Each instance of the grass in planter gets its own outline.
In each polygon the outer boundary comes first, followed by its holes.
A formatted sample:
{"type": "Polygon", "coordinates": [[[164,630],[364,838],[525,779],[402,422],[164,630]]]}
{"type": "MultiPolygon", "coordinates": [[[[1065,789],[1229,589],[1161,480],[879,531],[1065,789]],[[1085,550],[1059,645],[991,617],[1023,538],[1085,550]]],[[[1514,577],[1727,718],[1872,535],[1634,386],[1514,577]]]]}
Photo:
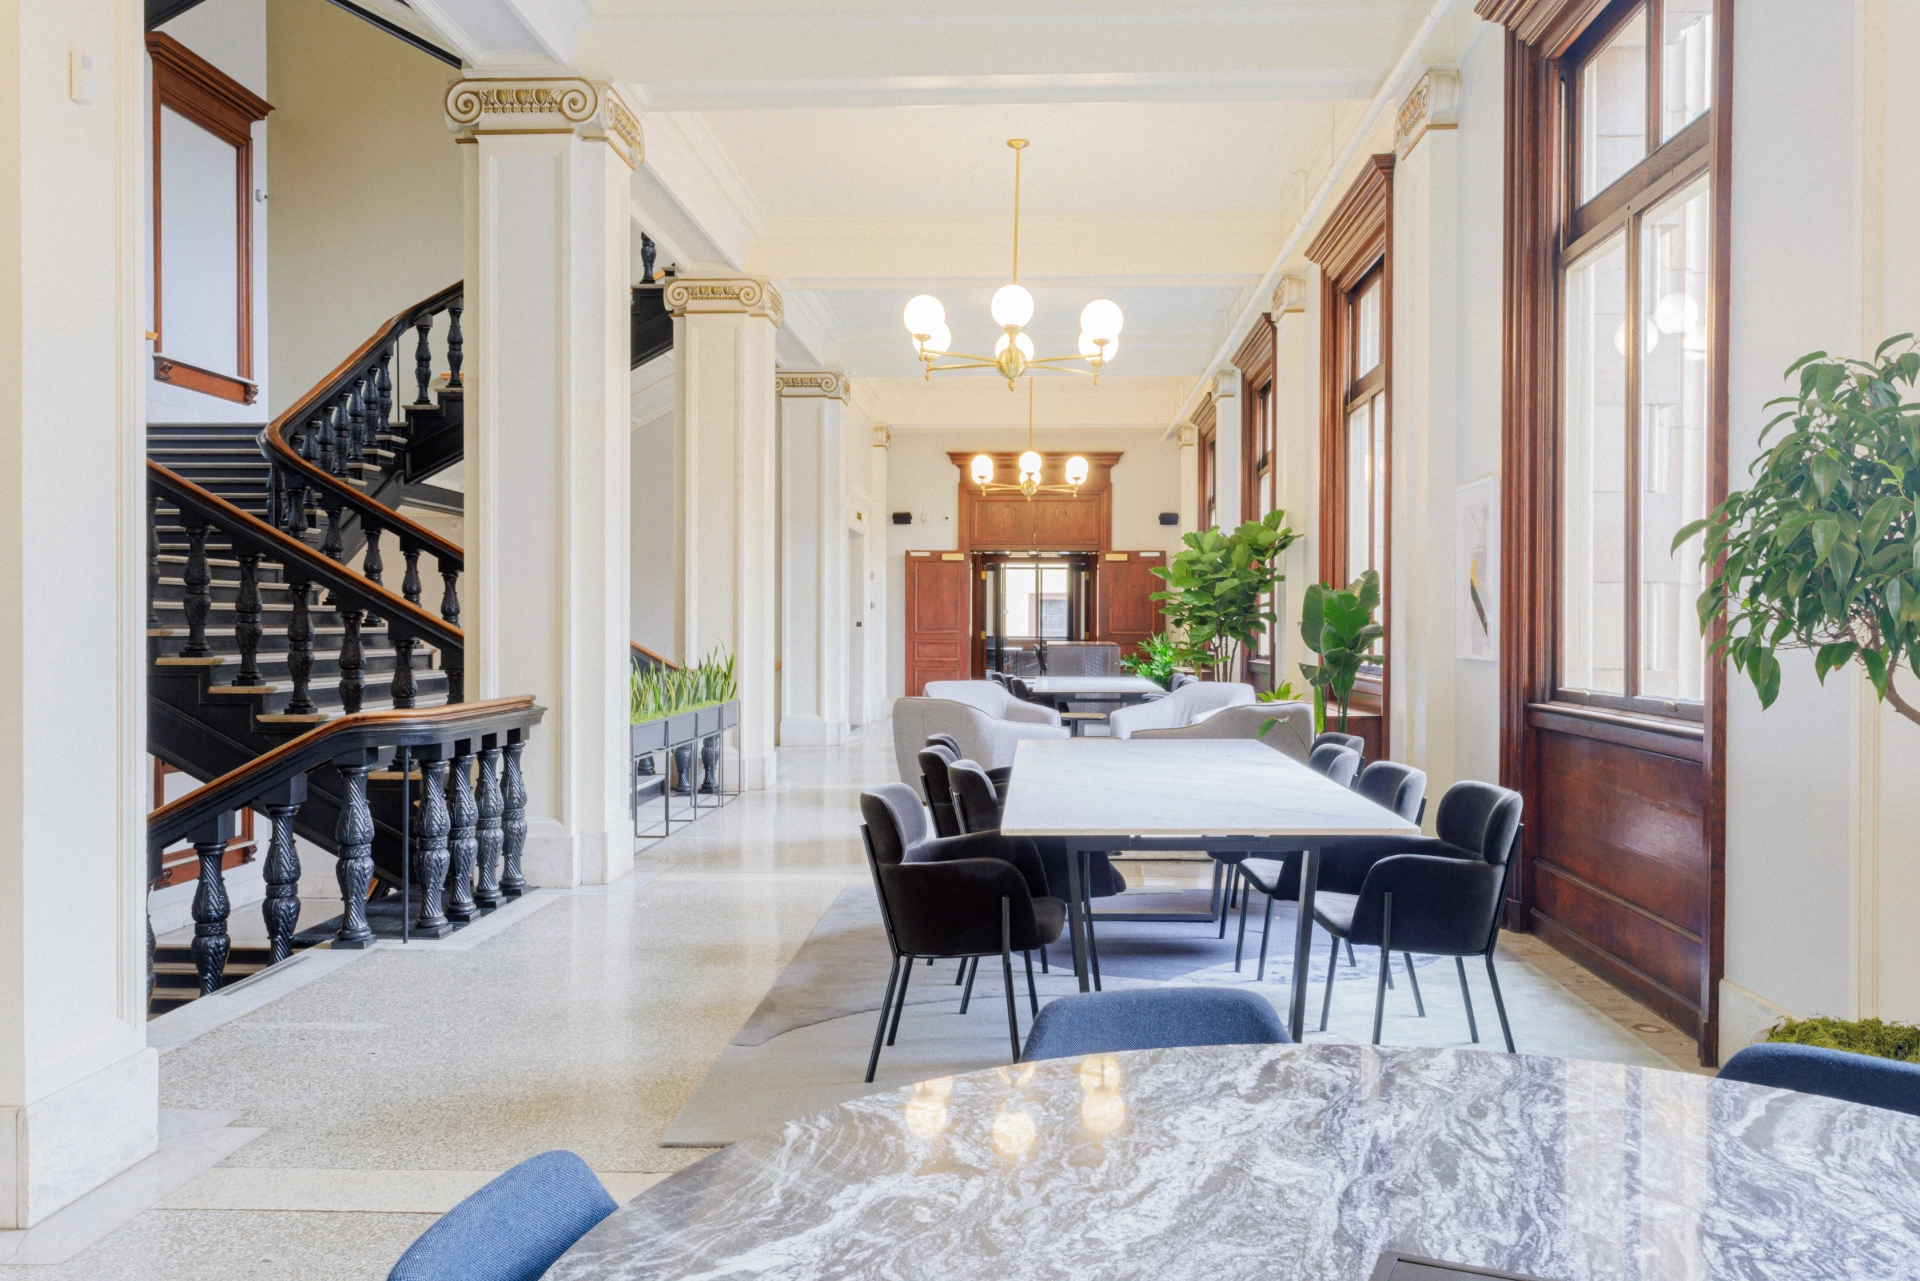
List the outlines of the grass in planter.
{"type": "Polygon", "coordinates": [[[1801,1019],[1783,1019],[1768,1031],[1769,1042],[1810,1045],[1901,1061],[1920,1063],[1920,1026],[1884,1022],[1880,1019],[1844,1020],[1827,1017],[1801,1019]]]}
{"type": "Polygon", "coordinates": [[[717,649],[691,668],[674,668],[653,664],[643,664],[636,657],[630,676],[630,721],[634,724],[725,702],[737,696],[734,659],[730,653],[717,649]]]}

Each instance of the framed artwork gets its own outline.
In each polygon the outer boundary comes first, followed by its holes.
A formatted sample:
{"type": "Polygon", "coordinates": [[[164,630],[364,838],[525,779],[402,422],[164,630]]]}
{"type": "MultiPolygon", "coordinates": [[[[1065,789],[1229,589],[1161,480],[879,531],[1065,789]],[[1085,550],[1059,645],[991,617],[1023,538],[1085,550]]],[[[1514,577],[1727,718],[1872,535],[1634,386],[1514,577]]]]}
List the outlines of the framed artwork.
{"type": "Polygon", "coordinates": [[[1456,514],[1456,618],[1457,656],[1464,660],[1498,662],[1499,540],[1499,497],[1497,476],[1474,481],[1458,488],[1456,514]]]}

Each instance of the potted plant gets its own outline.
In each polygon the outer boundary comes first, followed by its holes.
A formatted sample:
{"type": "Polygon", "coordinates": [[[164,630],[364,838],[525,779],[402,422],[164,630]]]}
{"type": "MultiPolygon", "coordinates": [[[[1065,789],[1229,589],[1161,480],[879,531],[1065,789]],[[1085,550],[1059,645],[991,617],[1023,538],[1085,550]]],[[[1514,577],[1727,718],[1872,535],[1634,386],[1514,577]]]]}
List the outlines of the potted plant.
{"type": "Polygon", "coordinates": [[[630,746],[635,756],[672,749],[678,778],[675,791],[686,796],[693,788],[693,744],[702,743],[702,764],[710,792],[716,789],[721,734],[739,722],[734,658],[718,648],[689,669],[636,661],[630,676],[631,715],[630,746]]]}
{"type": "Polygon", "coordinates": [[[1301,664],[1301,671],[1315,691],[1315,732],[1324,730],[1328,702],[1336,701],[1340,709],[1340,732],[1346,732],[1349,700],[1363,663],[1378,659],[1373,647],[1384,633],[1373,617],[1381,598],[1379,575],[1370,569],[1343,589],[1317,583],[1308,587],[1303,600],[1301,630],[1303,641],[1322,661],[1316,665],[1301,664]]]}
{"type": "Polygon", "coordinates": [[[1813,1017],[1805,1019],[1782,1019],[1769,1028],[1765,1039],[1770,1042],[1809,1045],[1912,1063],[1920,1063],[1920,1027],[1897,1022],[1887,1023],[1878,1018],[1847,1020],[1824,1017],[1813,1017]]]}
{"type": "Polygon", "coordinates": [[[1181,644],[1168,634],[1161,631],[1136,645],[1136,653],[1120,660],[1122,668],[1135,676],[1154,681],[1163,688],[1168,688],[1183,656],[1181,644]]]}
{"type": "Polygon", "coordinates": [[[1239,657],[1276,617],[1268,605],[1275,586],[1285,578],[1279,567],[1280,555],[1299,538],[1286,524],[1284,511],[1276,508],[1259,521],[1244,522],[1229,535],[1215,527],[1182,535],[1183,548],[1167,565],[1150,570],[1168,584],[1167,590],[1155,592],[1151,599],[1163,602],[1168,627],[1178,634],[1183,658],[1196,669],[1210,669],[1216,679],[1228,679],[1238,666],[1239,657]]]}
{"type": "Polygon", "coordinates": [[[1798,376],[1798,394],[1769,401],[1768,407],[1785,406],[1761,431],[1762,445],[1783,424],[1787,430],[1749,469],[1753,481],[1676,534],[1673,550],[1705,531],[1702,561],[1715,568],[1697,604],[1703,632],[1713,636],[1708,652],[1724,655],[1752,681],[1764,708],[1776,700],[1780,686],[1779,649],[1811,649],[1818,678],[1853,661],[1861,664],[1878,697],[1918,724],[1920,713],[1897,689],[1897,669],[1920,662],[1920,531],[1914,506],[1920,489],[1920,441],[1915,432],[1915,405],[1902,400],[1920,376],[1920,354],[1910,333],[1882,342],[1872,361],[1836,358],[1817,351],[1790,365],[1785,377],[1798,376]]]}

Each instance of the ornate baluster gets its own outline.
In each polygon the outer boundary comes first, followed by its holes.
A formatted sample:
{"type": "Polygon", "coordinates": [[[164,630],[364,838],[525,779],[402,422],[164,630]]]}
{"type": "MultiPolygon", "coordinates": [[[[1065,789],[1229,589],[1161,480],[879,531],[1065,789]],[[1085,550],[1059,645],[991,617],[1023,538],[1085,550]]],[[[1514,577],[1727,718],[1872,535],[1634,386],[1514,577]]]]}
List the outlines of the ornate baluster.
{"type": "Polygon", "coordinates": [[[191,946],[201,995],[209,995],[220,987],[230,946],[227,924],[231,904],[224,884],[223,861],[234,827],[233,815],[228,812],[198,832],[193,842],[199,864],[199,881],[192,904],[195,933],[191,946]]]}
{"type": "Polygon", "coordinates": [[[149,498],[148,565],[149,606],[147,618],[149,627],[157,627],[160,622],[157,607],[159,589],[161,545],[158,534],[159,504],[158,495],[149,498]]]}
{"type": "Polygon", "coordinates": [[[657,247],[651,238],[643,234],[641,255],[643,267],[642,282],[653,282],[657,253],[657,247]]]}
{"type": "Polygon", "coordinates": [[[336,400],[329,408],[324,419],[317,419],[316,423],[319,433],[319,466],[330,475],[340,475],[339,440],[339,404],[336,400]]]}
{"type": "Polygon", "coordinates": [[[418,387],[418,393],[415,405],[421,407],[431,407],[433,403],[430,398],[431,372],[431,351],[429,338],[433,322],[432,314],[420,317],[416,324],[418,338],[416,352],[416,365],[415,374],[418,387]]]}
{"type": "Polygon", "coordinates": [[[458,626],[460,614],[460,604],[457,591],[457,584],[459,569],[451,565],[447,557],[436,557],[440,575],[443,580],[443,596],[440,606],[440,616],[451,626],[458,626]]]}
{"type": "Polygon", "coordinates": [[[236,640],[240,655],[240,669],[233,683],[237,686],[258,686],[264,683],[258,666],[258,646],[263,633],[262,625],[263,609],[258,577],[261,553],[242,549],[238,554],[240,577],[236,601],[236,640]]]}
{"type": "Polygon", "coordinates": [[[210,652],[206,641],[205,628],[211,604],[211,579],[206,552],[207,522],[199,515],[183,509],[184,522],[189,542],[188,554],[183,575],[183,605],[188,627],[188,639],[181,652],[181,657],[206,657],[210,652]]]}
{"type": "Polygon", "coordinates": [[[526,892],[527,885],[522,874],[521,864],[528,827],[525,812],[528,797],[521,767],[521,757],[525,744],[521,740],[505,744],[502,783],[504,805],[502,817],[504,869],[499,886],[500,892],[507,897],[520,897],[526,892]]]}
{"type": "Polygon", "coordinates": [[[285,784],[263,797],[259,803],[270,821],[271,831],[263,873],[267,891],[261,910],[270,943],[271,963],[283,962],[290,954],[300,910],[297,888],[300,872],[300,864],[293,831],[294,821],[307,796],[307,780],[305,774],[296,774],[285,784]]]}
{"type": "Polygon", "coordinates": [[[499,867],[503,844],[502,817],[504,805],[500,774],[502,752],[498,746],[484,747],[480,752],[477,784],[477,854],[475,900],[481,908],[495,908],[505,901],[499,882],[499,867]]]}
{"type": "Polygon", "coordinates": [[[417,687],[412,667],[412,656],[418,642],[410,635],[397,631],[390,624],[389,629],[395,654],[395,668],[391,688],[391,703],[395,708],[411,708],[415,706],[417,687]]]}
{"type": "Polygon", "coordinates": [[[364,686],[364,656],[362,640],[362,610],[347,609],[340,612],[344,633],[338,662],[340,674],[339,688],[344,712],[349,715],[357,713],[362,709],[364,686]]]}
{"type": "Polygon", "coordinates": [[[335,948],[363,949],[375,940],[368,924],[365,907],[373,873],[371,847],[375,829],[367,797],[367,776],[372,765],[366,752],[357,752],[333,763],[342,780],[345,793],[336,825],[337,859],[336,874],[343,905],[341,924],[332,943],[335,948]]]}
{"type": "Polygon", "coordinates": [[[457,662],[461,661],[442,650],[441,655],[442,668],[447,684],[447,704],[458,704],[464,702],[464,670],[462,666],[450,666],[448,661],[457,662]]]}
{"type": "Polygon", "coordinates": [[[342,561],[344,553],[344,540],[342,527],[343,503],[338,497],[329,495],[323,498],[323,506],[327,519],[327,526],[320,549],[323,555],[336,562],[342,561]]]}
{"type": "Polygon", "coordinates": [[[450,818],[445,795],[449,765],[444,759],[421,761],[423,784],[413,827],[414,847],[413,872],[421,891],[421,907],[412,932],[428,937],[442,937],[451,931],[451,925],[442,908],[443,887],[448,875],[450,818]]]}
{"type": "MultiPolygon", "coordinates": [[[[380,547],[380,536],[383,531],[378,521],[363,515],[360,522],[366,539],[362,569],[363,577],[375,584],[381,584],[384,568],[380,547]]],[[[367,626],[379,626],[383,620],[373,611],[368,611],[365,619],[367,626]]]]}
{"type": "Polygon", "coordinates": [[[421,601],[422,586],[418,568],[418,560],[421,550],[420,544],[402,534],[401,541],[401,548],[405,564],[405,570],[402,583],[402,595],[408,602],[418,606],[421,601]]]}
{"type": "Polygon", "coordinates": [[[292,682],[292,696],[285,710],[289,715],[312,715],[316,709],[310,695],[310,678],[314,660],[313,632],[308,595],[311,585],[297,568],[289,564],[289,592],[292,603],[292,615],[287,631],[289,672],[292,682]]]}
{"type": "Polygon", "coordinates": [[[461,318],[463,311],[463,297],[454,299],[448,306],[449,323],[446,341],[449,368],[448,391],[463,391],[462,371],[463,361],[463,342],[461,326],[461,318]]]}
{"type": "Polygon", "coordinates": [[[346,423],[346,451],[348,464],[363,462],[363,445],[366,437],[365,406],[364,396],[366,381],[364,375],[355,379],[351,389],[347,394],[346,423]]]}
{"type": "Polygon", "coordinates": [[[478,843],[475,832],[478,810],[471,779],[474,758],[471,749],[457,751],[453,759],[446,797],[450,818],[449,850],[450,860],[446,914],[452,921],[465,923],[479,915],[473,889],[478,843]]]}
{"type": "Polygon", "coordinates": [[[390,372],[390,363],[393,353],[390,347],[382,351],[378,358],[378,363],[374,373],[373,384],[378,403],[377,421],[379,433],[384,434],[390,430],[392,409],[394,400],[390,372]]]}

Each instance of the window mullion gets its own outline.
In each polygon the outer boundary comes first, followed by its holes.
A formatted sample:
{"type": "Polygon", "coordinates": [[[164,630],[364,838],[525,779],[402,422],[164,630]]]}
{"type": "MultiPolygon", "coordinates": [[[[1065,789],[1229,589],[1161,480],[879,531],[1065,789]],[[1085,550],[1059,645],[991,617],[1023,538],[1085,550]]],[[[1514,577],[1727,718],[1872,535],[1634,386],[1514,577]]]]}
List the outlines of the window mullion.
{"type": "Polygon", "coordinates": [[[1626,241],[1626,381],[1623,429],[1625,451],[1623,569],[1624,575],[1623,610],[1625,631],[1623,687],[1629,700],[1640,695],[1641,523],[1641,389],[1645,343],[1642,329],[1645,314],[1641,294],[1641,213],[1631,209],[1625,225],[1626,241]]]}
{"type": "Polygon", "coordinates": [[[1647,156],[1651,157],[1661,146],[1663,127],[1661,108],[1661,65],[1664,23],[1664,0],[1647,0],[1646,9],[1647,47],[1646,122],[1647,156]]]}

